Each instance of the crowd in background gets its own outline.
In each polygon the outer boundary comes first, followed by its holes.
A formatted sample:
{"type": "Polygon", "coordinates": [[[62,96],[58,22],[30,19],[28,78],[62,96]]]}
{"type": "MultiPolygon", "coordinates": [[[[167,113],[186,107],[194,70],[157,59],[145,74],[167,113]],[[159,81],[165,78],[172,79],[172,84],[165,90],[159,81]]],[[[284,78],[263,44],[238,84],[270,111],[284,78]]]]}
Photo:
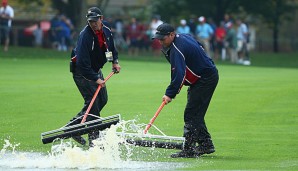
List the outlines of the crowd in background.
{"type": "MultiPolygon", "coordinates": [[[[170,23],[176,26],[176,33],[180,34],[181,33],[191,34],[193,36],[203,45],[206,52],[210,58],[214,59],[214,61],[220,60],[224,60],[239,64],[250,65],[249,52],[249,45],[250,41],[249,28],[247,24],[239,18],[236,19],[225,13],[221,22],[216,24],[212,19],[212,17],[201,16],[197,17],[195,16],[175,21],[176,24],[170,23]]],[[[131,17],[129,20],[120,18],[121,16],[113,18],[109,17],[105,18],[110,24],[114,37],[115,45],[120,52],[126,52],[131,56],[139,56],[140,53],[145,53],[149,52],[153,54],[153,56],[161,56],[161,45],[157,39],[152,40],[151,38],[155,33],[158,26],[164,22],[159,15],[153,15],[153,17],[147,21],[141,21],[135,17],[131,17]]],[[[50,29],[47,33],[47,39],[50,43],[51,47],[59,51],[71,51],[75,44],[78,37],[77,30],[81,28],[76,28],[71,20],[64,14],[59,13],[50,20],[50,29]]],[[[33,45],[39,47],[43,45],[45,33],[38,22],[36,29],[32,33],[34,40],[33,45]]],[[[3,14],[4,9],[3,6],[6,5],[7,1],[3,0],[1,10],[3,14]]],[[[11,22],[12,17],[9,17],[10,21],[11,22]]],[[[5,21],[2,18],[1,21],[5,21]]]]}
{"type": "MultiPolygon", "coordinates": [[[[249,34],[248,25],[240,18],[235,19],[226,13],[222,20],[218,25],[210,18],[207,19],[205,16],[195,17],[191,17],[188,19],[182,19],[177,22],[176,33],[184,33],[193,35],[196,39],[202,43],[207,54],[216,61],[219,60],[228,61],[239,64],[250,65],[249,52],[249,34]]],[[[151,51],[155,57],[160,55],[161,44],[156,40],[152,40],[151,38],[159,24],[163,23],[159,15],[154,15],[149,23],[143,23],[133,16],[128,23],[123,22],[123,20],[110,18],[108,19],[111,24],[115,39],[115,44],[119,51],[127,51],[130,56],[138,56],[140,51],[143,52],[151,51]]]]}
{"type": "MultiPolygon", "coordinates": [[[[235,19],[226,13],[222,20],[218,25],[210,18],[204,16],[196,17],[193,16],[188,19],[182,19],[177,22],[176,33],[184,33],[193,35],[198,41],[202,43],[208,56],[216,61],[219,60],[228,61],[239,64],[250,65],[249,52],[249,34],[248,25],[240,18],[235,19]]],[[[161,45],[157,39],[152,40],[151,37],[155,33],[158,26],[163,23],[159,15],[154,15],[149,22],[141,22],[135,17],[131,17],[129,21],[125,22],[120,18],[115,18],[107,17],[106,19],[110,24],[114,37],[115,45],[120,52],[126,52],[131,56],[139,56],[140,53],[151,52],[155,56],[160,56],[161,50],[161,45]]],[[[51,28],[49,33],[49,37],[53,48],[62,51],[67,51],[72,49],[78,35],[74,26],[68,17],[63,14],[57,14],[51,21],[51,28]]]]}
{"type": "Polygon", "coordinates": [[[233,19],[229,14],[225,14],[222,21],[217,25],[210,17],[208,21],[205,16],[201,16],[197,18],[197,25],[196,22],[196,18],[191,18],[188,23],[185,19],[180,20],[180,24],[177,28],[176,33],[184,33],[191,34],[199,41],[203,44],[206,52],[209,56],[215,60],[228,60],[234,63],[242,64],[246,65],[250,65],[249,52],[248,54],[249,47],[248,49],[250,35],[249,34],[248,26],[241,18],[233,19]]]}

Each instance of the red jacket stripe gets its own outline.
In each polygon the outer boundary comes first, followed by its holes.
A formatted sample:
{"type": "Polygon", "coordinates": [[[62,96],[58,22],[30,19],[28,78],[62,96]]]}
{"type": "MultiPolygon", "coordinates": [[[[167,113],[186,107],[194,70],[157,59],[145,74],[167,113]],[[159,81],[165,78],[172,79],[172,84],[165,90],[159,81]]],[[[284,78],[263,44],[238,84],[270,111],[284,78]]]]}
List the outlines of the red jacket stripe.
{"type": "Polygon", "coordinates": [[[186,72],[185,79],[188,83],[192,84],[196,83],[196,81],[201,77],[197,75],[193,72],[187,67],[186,68],[186,72]]]}

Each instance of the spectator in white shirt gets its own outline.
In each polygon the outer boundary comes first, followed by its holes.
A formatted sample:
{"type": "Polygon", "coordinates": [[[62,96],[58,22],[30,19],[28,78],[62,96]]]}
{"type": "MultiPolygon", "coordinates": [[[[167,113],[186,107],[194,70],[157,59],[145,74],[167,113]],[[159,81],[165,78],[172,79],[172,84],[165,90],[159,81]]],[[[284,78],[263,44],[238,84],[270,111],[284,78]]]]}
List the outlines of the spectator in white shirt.
{"type": "Polygon", "coordinates": [[[7,0],[2,0],[2,5],[0,9],[0,32],[1,30],[0,39],[1,41],[3,35],[4,43],[4,51],[8,51],[9,41],[9,36],[11,28],[12,23],[12,19],[14,16],[14,11],[12,7],[8,5],[8,4],[7,0]]]}

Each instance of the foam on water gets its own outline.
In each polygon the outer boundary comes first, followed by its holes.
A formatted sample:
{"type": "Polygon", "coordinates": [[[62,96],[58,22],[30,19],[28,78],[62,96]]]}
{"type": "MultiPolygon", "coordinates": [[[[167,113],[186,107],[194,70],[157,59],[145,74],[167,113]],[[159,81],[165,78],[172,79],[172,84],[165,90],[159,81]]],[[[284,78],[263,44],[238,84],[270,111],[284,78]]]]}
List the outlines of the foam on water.
{"type": "Polygon", "coordinates": [[[156,154],[153,148],[134,147],[125,143],[125,138],[115,134],[120,131],[124,132],[129,130],[133,130],[136,132],[140,132],[141,128],[139,125],[134,124],[134,121],[122,121],[115,126],[111,126],[111,128],[101,132],[100,138],[94,141],[95,146],[93,148],[85,149],[80,147],[68,140],[54,142],[50,151],[46,154],[35,152],[19,152],[15,149],[21,144],[12,144],[6,139],[0,154],[0,170],[8,170],[17,169],[28,170],[32,169],[37,170],[48,170],[63,169],[77,169],[86,170],[93,169],[108,170],[112,169],[129,170],[133,169],[152,170],[172,170],[185,167],[182,163],[166,162],[150,161],[146,161],[146,155],[151,154],[151,156],[156,154]],[[135,148],[143,148],[140,150],[135,148]]]}

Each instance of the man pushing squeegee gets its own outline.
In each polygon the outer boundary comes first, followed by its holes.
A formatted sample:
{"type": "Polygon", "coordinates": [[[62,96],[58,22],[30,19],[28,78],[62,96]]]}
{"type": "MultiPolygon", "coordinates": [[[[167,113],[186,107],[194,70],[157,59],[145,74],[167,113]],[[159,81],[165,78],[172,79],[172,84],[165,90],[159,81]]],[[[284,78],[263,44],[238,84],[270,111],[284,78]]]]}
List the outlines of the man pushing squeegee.
{"type": "MultiPolygon", "coordinates": [[[[174,158],[181,157],[185,158],[192,157],[197,157],[204,154],[209,154],[215,152],[215,149],[206,125],[204,118],[213,94],[216,88],[219,78],[218,71],[213,61],[206,53],[202,44],[195,39],[191,35],[185,34],[176,34],[174,27],[166,23],[164,23],[158,26],[157,31],[153,38],[159,40],[163,47],[162,51],[171,65],[171,80],[170,84],[167,88],[165,94],[162,98],[163,102],[159,109],[160,112],[163,106],[171,102],[180,91],[183,85],[189,86],[187,93],[187,102],[184,114],[184,134],[185,140],[182,151],[171,155],[174,158]]],[[[145,129],[144,133],[146,134],[148,130],[159,113],[157,112],[145,129]]]]}
{"type": "MultiPolygon", "coordinates": [[[[73,79],[85,102],[82,110],[63,128],[64,132],[53,137],[66,138],[71,136],[74,140],[83,145],[86,145],[86,140],[80,136],[84,132],[84,128],[80,128],[77,135],[70,133],[77,129],[74,125],[78,126],[81,123],[83,127],[87,125],[83,122],[89,123],[93,120],[98,119],[100,115],[100,112],[106,104],[108,99],[105,84],[106,80],[111,77],[115,73],[119,73],[121,68],[118,61],[118,52],[114,46],[114,42],[111,30],[107,21],[103,20],[103,15],[100,9],[96,7],[92,7],[88,9],[86,16],[87,24],[80,33],[76,47],[72,52],[70,64],[71,64],[70,69],[73,74],[73,79]],[[107,61],[112,63],[113,72],[104,80],[101,69],[107,61]],[[75,128],[68,130],[67,127],[75,128]],[[89,114],[89,112],[95,115],[89,114]]],[[[92,141],[100,135],[98,129],[93,130],[95,131],[88,132],[89,146],[93,146],[92,141]]],[[[48,134],[44,133],[41,135],[48,138],[48,139],[43,138],[43,142],[46,143],[53,140],[49,134],[54,132],[49,131],[48,134]]],[[[112,121],[105,124],[114,123],[112,121]]],[[[58,131],[53,131],[57,134],[58,131]]]]}

